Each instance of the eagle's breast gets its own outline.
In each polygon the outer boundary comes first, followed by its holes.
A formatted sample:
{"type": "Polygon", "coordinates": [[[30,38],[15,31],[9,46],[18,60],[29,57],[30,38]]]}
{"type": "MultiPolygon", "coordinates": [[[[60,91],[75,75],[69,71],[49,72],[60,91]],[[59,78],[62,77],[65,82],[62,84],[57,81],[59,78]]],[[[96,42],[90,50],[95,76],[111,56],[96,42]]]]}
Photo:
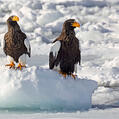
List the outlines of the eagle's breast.
{"type": "Polygon", "coordinates": [[[14,58],[14,59],[17,63],[19,58],[22,54],[27,54],[27,49],[24,44],[24,41],[26,37],[25,34],[17,32],[13,34],[11,33],[13,32],[8,32],[5,36],[5,47],[4,48],[5,54],[10,56],[14,58]]]}

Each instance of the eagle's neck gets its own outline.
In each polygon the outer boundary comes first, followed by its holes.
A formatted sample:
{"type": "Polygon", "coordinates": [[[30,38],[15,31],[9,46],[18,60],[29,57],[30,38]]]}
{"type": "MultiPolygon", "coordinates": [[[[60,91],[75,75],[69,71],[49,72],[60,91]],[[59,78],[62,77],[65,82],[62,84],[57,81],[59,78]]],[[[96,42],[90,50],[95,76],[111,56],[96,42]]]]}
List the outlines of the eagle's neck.
{"type": "Polygon", "coordinates": [[[63,41],[67,41],[72,40],[73,37],[75,37],[75,33],[74,29],[63,29],[61,35],[60,36],[63,41]]]}
{"type": "Polygon", "coordinates": [[[69,29],[63,28],[61,33],[59,37],[55,40],[52,42],[55,43],[57,41],[67,41],[65,42],[72,41],[75,37],[75,33],[74,29],[69,29]]]}
{"type": "Polygon", "coordinates": [[[19,25],[18,26],[17,22],[7,22],[8,28],[8,32],[12,32],[13,33],[17,31],[21,31],[19,25]]]}

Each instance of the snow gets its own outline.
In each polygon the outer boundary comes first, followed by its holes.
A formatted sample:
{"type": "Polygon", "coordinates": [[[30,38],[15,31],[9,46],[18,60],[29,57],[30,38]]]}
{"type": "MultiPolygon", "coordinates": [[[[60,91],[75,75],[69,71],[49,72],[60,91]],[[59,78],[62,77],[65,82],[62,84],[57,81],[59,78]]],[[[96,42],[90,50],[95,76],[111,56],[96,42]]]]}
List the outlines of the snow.
{"type": "MultiPolygon", "coordinates": [[[[1,118],[6,118],[6,119],[10,117],[16,119],[16,118],[25,119],[30,118],[34,119],[41,118],[82,118],[101,119],[105,118],[112,119],[118,119],[119,115],[118,113],[119,105],[119,43],[119,0],[57,0],[28,0],[30,1],[22,0],[0,0],[0,39],[2,40],[4,37],[4,33],[7,32],[6,19],[11,15],[17,15],[20,19],[19,23],[22,29],[27,35],[31,45],[31,57],[28,61],[28,68],[23,70],[23,74],[19,71],[9,70],[4,66],[7,62],[6,58],[2,50],[2,44],[0,44],[0,64],[1,84],[5,89],[7,85],[3,85],[6,81],[6,84],[10,86],[10,85],[14,84],[13,86],[15,90],[9,89],[9,88],[3,91],[3,95],[5,95],[5,91],[13,92],[16,91],[19,95],[18,97],[23,94],[21,86],[26,90],[25,95],[27,91],[31,92],[31,96],[35,98],[32,94],[36,95],[31,91],[36,90],[33,87],[34,82],[28,77],[27,73],[29,73],[29,76],[33,77],[34,81],[41,81],[39,74],[36,74],[36,72],[47,72],[50,78],[53,76],[56,78],[60,77],[56,82],[52,82],[53,84],[59,81],[64,87],[65,83],[64,82],[68,80],[71,84],[72,79],[63,80],[59,74],[48,70],[48,56],[52,45],[51,42],[60,34],[62,29],[62,25],[64,21],[70,18],[76,19],[81,25],[80,29],[76,29],[76,37],[80,40],[82,57],[82,61],[81,66],[78,66],[77,71],[78,77],[81,81],[77,81],[83,85],[82,79],[85,79],[88,83],[87,79],[95,80],[98,84],[98,87],[92,96],[92,104],[93,108],[89,111],[84,112],[60,113],[60,115],[51,113],[52,114],[42,114],[38,112],[40,114],[30,114],[26,115],[16,114],[0,114],[1,118]],[[28,86],[23,86],[22,81],[24,82],[28,82],[28,86]],[[18,89],[22,92],[19,94],[16,89],[18,89]],[[19,76],[23,76],[21,80],[19,76]],[[34,77],[38,75],[38,78],[34,77]],[[52,76],[50,74],[54,74],[52,76]],[[6,79],[2,78],[5,77],[6,79]],[[60,82],[63,81],[63,83],[60,82]]],[[[48,81],[47,80],[44,76],[44,81],[48,81]]],[[[88,90],[89,87],[84,87],[88,90]]],[[[28,93],[28,98],[30,95],[30,93],[28,93]]],[[[67,99],[68,102],[72,100],[67,99]]],[[[30,102],[34,101],[31,99],[30,102]]],[[[75,107],[74,105],[71,107],[75,107]]],[[[77,88],[80,89],[81,87],[77,88]]]]}
{"type": "Polygon", "coordinates": [[[7,113],[5,114],[0,114],[0,118],[3,119],[11,119],[9,118],[14,119],[117,119],[119,118],[118,115],[119,110],[117,107],[116,109],[112,108],[112,109],[101,110],[97,109],[90,110],[87,112],[88,111],[84,112],[80,112],[78,111],[74,113],[75,112],[69,113],[67,112],[63,113],[65,112],[60,113],[62,112],[54,113],[36,113],[34,114],[35,113],[30,114],[26,113],[28,114],[14,114],[12,111],[12,114],[7,113]]]}

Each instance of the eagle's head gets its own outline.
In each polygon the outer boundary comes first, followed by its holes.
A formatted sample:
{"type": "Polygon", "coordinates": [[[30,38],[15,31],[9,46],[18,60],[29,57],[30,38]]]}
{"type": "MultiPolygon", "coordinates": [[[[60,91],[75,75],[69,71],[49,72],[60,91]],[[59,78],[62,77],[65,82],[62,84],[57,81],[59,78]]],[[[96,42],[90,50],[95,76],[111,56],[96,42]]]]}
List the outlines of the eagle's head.
{"type": "Polygon", "coordinates": [[[7,19],[8,29],[11,28],[13,28],[17,30],[19,29],[19,27],[17,23],[18,20],[19,22],[19,17],[15,16],[11,16],[7,19]]]}
{"type": "Polygon", "coordinates": [[[16,23],[18,20],[19,22],[19,17],[15,16],[10,16],[7,20],[7,22],[11,25],[17,24],[16,23]]]}
{"type": "Polygon", "coordinates": [[[74,20],[76,19],[69,19],[65,21],[63,25],[63,28],[67,30],[74,30],[74,28],[79,27],[80,27],[80,24],[79,23],[74,20]]]}

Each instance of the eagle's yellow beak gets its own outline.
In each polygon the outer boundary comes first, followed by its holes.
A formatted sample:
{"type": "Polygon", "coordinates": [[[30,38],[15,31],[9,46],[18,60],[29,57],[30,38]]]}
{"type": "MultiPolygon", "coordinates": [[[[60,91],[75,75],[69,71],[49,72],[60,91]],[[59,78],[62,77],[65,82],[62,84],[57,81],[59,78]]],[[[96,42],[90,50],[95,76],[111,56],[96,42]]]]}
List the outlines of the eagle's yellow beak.
{"type": "Polygon", "coordinates": [[[19,17],[15,16],[12,18],[12,21],[19,21],[19,17]]]}
{"type": "Polygon", "coordinates": [[[72,26],[75,27],[80,27],[80,24],[78,22],[74,22],[73,24],[72,22],[72,26]]]}

